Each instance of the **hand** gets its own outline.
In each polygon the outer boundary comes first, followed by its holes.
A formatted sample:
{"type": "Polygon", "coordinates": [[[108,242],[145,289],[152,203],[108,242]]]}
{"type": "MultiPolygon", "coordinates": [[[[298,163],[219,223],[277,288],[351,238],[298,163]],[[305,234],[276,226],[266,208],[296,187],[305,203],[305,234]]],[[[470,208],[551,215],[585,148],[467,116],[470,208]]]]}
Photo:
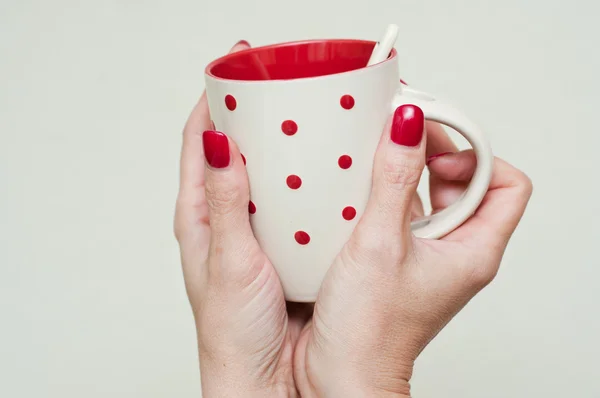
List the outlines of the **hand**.
{"type": "MultiPolygon", "coordinates": [[[[276,272],[253,236],[248,215],[249,189],[244,163],[236,145],[221,133],[211,131],[211,122],[205,94],[193,111],[184,129],[181,162],[181,178],[175,218],[175,232],[180,248],[186,288],[195,317],[197,333],[203,393],[205,397],[296,397],[292,366],[293,347],[302,328],[310,316],[311,308],[289,305],[287,310],[281,285],[276,272]]],[[[231,51],[237,51],[248,48],[248,43],[240,42],[231,51]]]]}
{"type": "Polygon", "coordinates": [[[386,128],[379,144],[374,164],[372,192],[368,205],[352,236],[331,267],[323,283],[315,306],[313,320],[305,327],[297,344],[295,356],[295,377],[298,389],[303,397],[408,397],[414,361],[423,349],[467,302],[495,277],[507,243],[523,214],[532,191],[532,184],[526,175],[500,159],[496,159],[490,187],[479,209],[467,222],[441,240],[416,239],[410,231],[411,215],[422,213],[415,195],[420,176],[425,164],[426,147],[429,154],[451,152],[443,156],[430,158],[429,168],[431,175],[430,193],[433,210],[438,211],[456,200],[466,187],[475,170],[476,160],[472,151],[456,152],[456,148],[438,125],[428,124],[428,134],[423,134],[425,129],[422,110],[410,105],[399,108],[386,128]]]}

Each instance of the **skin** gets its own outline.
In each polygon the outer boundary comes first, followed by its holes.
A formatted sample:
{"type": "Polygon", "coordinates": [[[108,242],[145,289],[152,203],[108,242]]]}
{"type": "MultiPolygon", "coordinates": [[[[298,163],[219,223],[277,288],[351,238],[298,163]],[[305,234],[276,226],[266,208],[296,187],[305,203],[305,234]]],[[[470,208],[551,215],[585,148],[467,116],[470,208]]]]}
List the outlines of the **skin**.
{"type": "MultiPolygon", "coordinates": [[[[439,211],[455,201],[466,187],[475,169],[475,155],[470,151],[459,152],[440,125],[427,122],[423,141],[416,147],[399,146],[390,140],[389,123],[384,131],[374,160],[373,185],[369,203],[352,236],[332,264],[314,306],[286,303],[277,273],[253,236],[248,215],[249,192],[246,171],[237,146],[230,138],[231,163],[225,169],[213,169],[204,162],[202,132],[212,128],[206,98],[203,94],[184,127],[180,187],[175,214],[175,234],[179,243],[186,287],[196,321],[203,397],[342,397],[409,397],[413,364],[418,355],[437,334],[496,274],[508,242],[523,214],[532,192],[532,183],[526,175],[501,159],[496,159],[490,187],[479,209],[466,223],[440,240],[416,239],[410,231],[410,220],[424,212],[416,190],[427,156],[449,152],[429,163],[432,211],[439,211]]],[[[241,42],[232,51],[244,50],[248,45],[241,42]]]]}

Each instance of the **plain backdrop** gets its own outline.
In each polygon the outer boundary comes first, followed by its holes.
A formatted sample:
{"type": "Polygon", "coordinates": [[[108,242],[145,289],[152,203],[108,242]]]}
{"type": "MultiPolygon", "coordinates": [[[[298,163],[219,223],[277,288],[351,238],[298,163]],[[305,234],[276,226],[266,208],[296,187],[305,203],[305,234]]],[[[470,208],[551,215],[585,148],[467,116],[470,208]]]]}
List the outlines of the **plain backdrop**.
{"type": "Polygon", "coordinates": [[[0,0],[0,396],[8,398],[35,397],[200,397],[194,324],[185,294],[172,224],[182,127],[190,110],[203,91],[203,67],[243,38],[255,45],[309,38],[378,38],[388,22],[400,25],[399,50],[401,75],[409,84],[448,99],[477,120],[491,138],[495,153],[528,172],[536,188],[530,206],[506,253],[501,271],[494,283],[469,304],[429,346],[416,365],[412,388],[415,398],[600,397],[600,349],[600,289],[598,176],[600,65],[598,47],[600,2],[589,0],[505,0],[501,1],[393,0],[372,2],[332,0],[194,1],[120,0],[87,1],[0,0]]]}

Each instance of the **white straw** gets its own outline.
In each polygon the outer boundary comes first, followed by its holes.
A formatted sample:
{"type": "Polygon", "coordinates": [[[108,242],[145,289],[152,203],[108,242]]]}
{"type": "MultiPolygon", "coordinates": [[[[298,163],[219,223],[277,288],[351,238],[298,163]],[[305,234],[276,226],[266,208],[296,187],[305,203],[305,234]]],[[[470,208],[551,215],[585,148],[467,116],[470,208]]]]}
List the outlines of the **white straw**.
{"type": "Polygon", "coordinates": [[[398,35],[399,29],[397,25],[389,24],[382,38],[375,46],[372,53],[367,66],[370,66],[376,64],[385,60],[388,58],[390,52],[394,46],[398,35]]]}

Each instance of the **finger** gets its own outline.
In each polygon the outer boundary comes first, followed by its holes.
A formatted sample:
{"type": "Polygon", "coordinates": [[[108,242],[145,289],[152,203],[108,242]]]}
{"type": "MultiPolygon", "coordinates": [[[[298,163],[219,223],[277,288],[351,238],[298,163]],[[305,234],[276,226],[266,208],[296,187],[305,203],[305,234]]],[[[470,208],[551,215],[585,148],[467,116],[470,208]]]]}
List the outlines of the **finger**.
{"type": "Polygon", "coordinates": [[[381,232],[376,235],[383,234],[407,238],[411,237],[410,230],[411,211],[422,171],[424,167],[424,156],[426,141],[424,131],[424,116],[422,111],[419,107],[412,105],[403,105],[396,109],[382,136],[375,156],[373,174],[373,182],[370,198],[362,218],[357,228],[357,235],[366,230],[370,231],[377,230],[381,232]]]}
{"type": "MultiPolygon", "coordinates": [[[[181,235],[181,229],[189,230],[186,226],[200,224],[208,224],[208,213],[206,207],[204,191],[204,165],[202,143],[202,132],[212,127],[205,91],[195,106],[187,121],[183,130],[183,141],[181,151],[178,201],[177,205],[176,234],[181,235]]],[[[229,52],[231,53],[249,48],[248,42],[242,40],[233,46],[229,52]]]]}
{"type": "Polygon", "coordinates": [[[204,166],[201,133],[201,129],[206,128],[209,122],[208,109],[204,93],[194,108],[184,129],[182,149],[180,163],[180,189],[177,200],[174,223],[174,233],[180,247],[186,290],[193,306],[200,302],[200,288],[205,283],[206,269],[197,266],[204,262],[208,253],[209,238],[210,232],[208,218],[208,212],[204,198],[203,175],[204,166]]]}
{"type": "Polygon", "coordinates": [[[247,248],[249,243],[255,242],[249,221],[249,185],[245,165],[238,149],[234,142],[221,132],[210,130],[203,132],[203,144],[206,164],[205,181],[205,188],[211,231],[211,247],[217,254],[222,253],[229,255],[237,253],[247,248]]]}
{"type": "MultiPolygon", "coordinates": [[[[461,161],[469,163],[463,165],[462,172],[468,174],[462,178],[455,178],[458,176],[452,173],[457,173],[456,159],[455,155],[459,153],[444,153],[428,159],[428,168],[430,172],[430,195],[431,199],[432,213],[436,213],[456,202],[462,196],[475,169],[476,165],[476,160],[474,155],[461,161]]],[[[465,151],[468,153],[473,151],[465,151]]]]}
{"type": "MultiPolygon", "coordinates": [[[[494,169],[488,191],[481,205],[472,217],[458,229],[447,236],[446,240],[460,240],[480,243],[484,241],[493,245],[504,247],[513,233],[525,210],[533,189],[531,181],[524,173],[501,159],[495,158],[494,163],[494,169]]],[[[476,156],[471,150],[439,158],[430,164],[430,171],[445,180],[466,183],[471,179],[476,168],[476,156]]]]}
{"type": "MultiPolygon", "coordinates": [[[[425,129],[427,132],[427,137],[426,154],[427,158],[443,153],[454,152],[458,150],[456,146],[445,131],[441,124],[431,121],[425,121],[425,129]]],[[[402,79],[399,81],[404,85],[408,86],[408,84],[402,79]]]]}
{"type": "MultiPolygon", "coordinates": [[[[211,128],[211,122],[206,95],[205,91],[192,111],[186,123],[183,133],[183,140],[180,164],[180,196],[185,197],[193,204],[202,203],[204,198],[203,190],[204,178],[204,164],[202,152],[201,137],[202,132],[211,128]]],[[[240,41],[233,46],[229,53],[240,51],[250,47],[247,41],[240,41]]]]}
{"type": "MultiPolygon", "coordinates": [[[[188,193],[199,199],[203,199],[203,188],[204,178],[204,165],[202,153],[201,136],[203,131],[210,129],[212,125],[205,91],[192,111],[184,127],[181,159],[180,166],[180,191],[185,194],[188,193]]],[[[250,47],[249,43],[242,40],[233,46],[229,53],[232,53],[246,49],[250,47]]]]}
{"type": "MultiPolygon", "coordinates": [[[[456,152],[457,148],[446,132],[441,124],[430,120],[426,120],[425,125],[425,129],[427,132],[427,136],[426,155],[428,158],[437,154],[448,152],[456,152]]],[[[402,79],[399,81],[404,85],[408,86],[408,84],[402,79]]]]}
{"type": "Polygon", "coordinates": [[[204,168],[202,142],[202,132],[210,128],[211,124],[205,91],[192,111],[184,128],[180,164],[180,197],[190,197],[198,199],[202,190],[203,184],[203,170],[204,168]]]}
{"type": "MultiPolygon", "coordinates": [[[[433,213],[437,212],[451,204],[463,192],[464,188],[462,184],[458,184],[446,181],[430,173],[429,180],[429,185],[430,201],[433,213]]],[[[432,122],[428,122],[427,127],[428,134],[427,147],[427,165],[435,159],[446,154],[453,153],[458,150],[456,146],[444,129],[439,123],[432,122]]]]}
{"type": "Polygon", "coordinates": [[[457,147],[446,132],[441,124],[437,123],[438,122],[426,121],[427,139],[426,155],[428,160],[437,155],[445,153],[450,153],[458,151],[457,147]]]}
{"type": "Polygon", "coordinates": [[[440,180],[447,181],[453,183],[466,183],[470,181],[476,168],[477,162],[476,156],[472,149],[459,152],[445,154],[429,160],[428,167],[431,175],[440,180]]]}

